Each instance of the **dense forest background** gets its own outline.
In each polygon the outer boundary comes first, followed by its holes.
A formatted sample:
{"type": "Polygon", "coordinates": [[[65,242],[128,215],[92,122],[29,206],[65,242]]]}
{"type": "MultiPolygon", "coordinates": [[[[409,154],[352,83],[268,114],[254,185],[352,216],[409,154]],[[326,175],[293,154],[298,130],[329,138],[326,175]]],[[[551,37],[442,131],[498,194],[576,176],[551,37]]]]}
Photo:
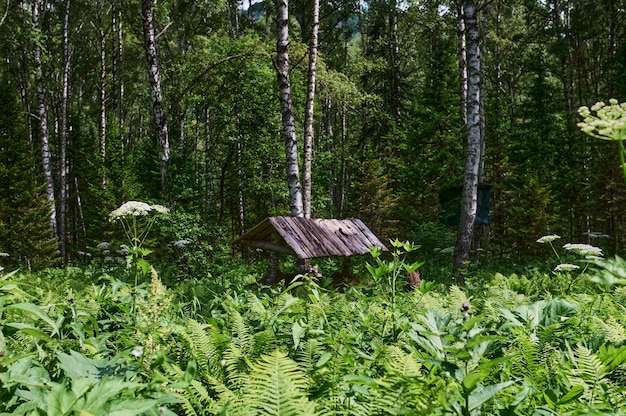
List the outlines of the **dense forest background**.
{"type": "MultiPolygon", "coordinates": [[[[128,199],[162,203],[172,209],[171,224],[160,229],[160,242],[189,238],[207,248],[225,244],[269,215],[290,214],[276,68],[276,5],[271,1],[246,3],[236,0],[164,0],[159,2],[116,0],[7,0],[0,13],[0,252],[9,254],[2,265],[48,266],[55,251],[63,261],[77,261],[116,231],[106,215],[128,199]],[[146,9],[151,11],[162,97],[154,96],[154,62],[146,61],[146,9]]],[[[440,223],[440,193],[463,184],[464,149],[467,133],[461,109],[458,4],[450,1],[336,1],[321,1],[315,106],[312,182],[312,216],[323,218],[360,217],[379,237],[407,239],[431,249],[454,244],[453,230],[440,223]]],[[[615,145],[585,136],[578,127],[577,107],[611,99],[626,100],[626,3],[619,0],[493,1],[477,3],[481,54],[485,152],[483,181],[493,185],[489,253],[496,255],[532,255],[537,238],[547,233],[561,234],[566,241],[598,244],[611,254],[626,246],[626,195],[615,145]]],[[[290,70],[298,141],[303,135],[313,0],[290,1],[290,70]]]]}

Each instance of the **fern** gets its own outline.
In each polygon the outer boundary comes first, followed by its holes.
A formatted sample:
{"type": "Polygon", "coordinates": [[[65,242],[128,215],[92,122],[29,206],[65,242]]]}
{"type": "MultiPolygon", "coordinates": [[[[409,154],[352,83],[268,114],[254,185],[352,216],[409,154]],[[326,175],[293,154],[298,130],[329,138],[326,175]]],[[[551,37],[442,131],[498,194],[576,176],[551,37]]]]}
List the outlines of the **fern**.
{"type": "Polygon", "coordinates": [[[622,344],[626,339],[626,328],[613,316],[608,316],[605,320],[598,317],[594,317],[594,321],[597,329],[597,333],[604,336],[609,342],[616,344],[622,344]]]}
{"type": "Polygon", "coordinates": [[[241,408],[232,410],[234,415],[249,414],[275,416],[304,416],[316,414],[314,403],[309,401],[307,395],[308,382],[305,372],[284,353],[276,349],[273,353],[262,356],[258,361],[250,365],[251,371],[246,381],[241,399],[241,408]]]}
{"type": "Polygon", "coordinates": [[[200,370],[218,377],[222,373],[221,358],[221,354],[219,348],[219,344],[223,342],[221,334],[213,327],[207,324],[202,324],[192,319],[186,320],[186,328],[180,335],[186,343],[190,354],[198,363],[200,370]]]}
{"type": "Polygon", "coordinates": [[[588,404],[593,404],[595,400],[599,384],[606,374],[605,368],[601,360],[597,357],[588,349],[582,345],[578,345],[575,351],[574,366],[568,373],[568,380],[571,385],[583,385],[585,389],[584,397],[588,400],[588,404]]]}
{"type": "Polygon", "coordinates": [[[449,306],[451,310],[457,311],[461,308],[464,303],[469,304],[470,299],[465,292],[456,285],[452,285],[450,288],[449,297],[449,306]]]}

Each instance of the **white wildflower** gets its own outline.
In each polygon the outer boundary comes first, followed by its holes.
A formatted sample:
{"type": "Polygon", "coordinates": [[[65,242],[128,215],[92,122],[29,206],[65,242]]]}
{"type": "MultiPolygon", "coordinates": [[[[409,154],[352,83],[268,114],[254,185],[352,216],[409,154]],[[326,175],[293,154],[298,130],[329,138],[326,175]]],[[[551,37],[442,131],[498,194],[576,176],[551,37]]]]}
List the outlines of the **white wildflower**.
{"type": "Polygon", "coordinates": [[[0,257],[9,257],[9,254],[5,252],[0,252],[0,257]]]}
{"type": "Polygon", "coordinates": [[[554,234],[550,235],[547,235],[542,237],[535,241],[538,243],[543,243],[541,244],[549,243],[553,241],[562,238],[558,235],[554,234]]]}
{"type": "Polygon", "coordinates": [[[454,251],[454,247],[448,247],[441,250],[440,251],[441,254],[452,254],[454,251]]]}
{"type": "Polygon", "coordinates": [[[135,357],[140,357],[143,353],[143,347],[141,346],[137,346],[131,351],[131,355],[132,355],[135,357]]]}
{"type": "Polygon", "coordinates": [[[176,248],[184,249],[186,246],[194,242],[193,241],[193,240],[189,238],[183,238],[185,239],[178,240],[171,243],[169,244],[172,246],[176,248]]]}
{"type": "Polygon", "coordinates": [[[130,254],[130,250],[127,245],[122,244],[117,252],[119,255],[123,256],[127,256],[130,254]]]}
{"type": "Polygon", "coordinates": [[[104,250],[109,248],[109,242],[105,242],[107,241],[103,242],[102,242],[97,245],[96,248],[100,250],[104,250]]]}
{"type": "Polygon", "coordinates": [[[602,249],[588,244],[573,244],[569,243],[562,246],[565,250],[569,251],[581,256],[603,256],[602,249]]]}
{"type": "Polygon", "coordinates": [[[115,259],[113,257],[109,256],[108,256],[104,258],[104,262],[107,263],[111,263],[115,262],[115,259]]]}
{"type": "Polygon", "coordinates": [[[564,263],[556,266],[554,270],[556,272],[564,272],[576,270],[580,268],[578,265],[564,263]]]}
{"type": "Polygon", "coordinates": [[[129,216],[144,216],[149,214],[149,212],[153,210],[153,207],[143,202],[137,201],[128,201],[115,210],[109,214],[110,220],[113,221],[129,216]]]}
{"type": "Polygon", "coordinates": [[[153,206],[152,204],[152,209],[161,214],[169,214],[169,209],[163,206],[158,204],[154,204],[153,206]]]}

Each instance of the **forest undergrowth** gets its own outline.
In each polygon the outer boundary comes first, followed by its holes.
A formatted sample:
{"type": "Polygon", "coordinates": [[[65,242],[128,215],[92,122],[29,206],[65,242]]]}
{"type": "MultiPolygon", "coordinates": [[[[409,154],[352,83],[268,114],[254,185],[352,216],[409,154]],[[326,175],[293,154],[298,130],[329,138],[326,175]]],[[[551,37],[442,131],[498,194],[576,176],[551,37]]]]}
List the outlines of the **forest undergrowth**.
{"type": "Polygon", "coordinates": [[[244,263],[217,265],[201,279],[163,271],[145,262],[136,262],[140,245],[135,245],[129,263],[101,263],[34,273],[11,271],[0,278],[0,415],[330,415],[617,415],[626,413],[626,262],[622,259],[585,258],[593,246],[558,244],[557,236],[547,236],[537,242],[552,246],[556,255],[553,263],[527,267],[520,273],[473,271],[462,286],[447,278],[424,275],[420,287],[406,288],[405,273],[423,265],[411,259],[422,254],[413,244],[391,240],[388,256],[376,252],[355,266],[361,283],[340,293],[327,286],[326,272],[334,266],[330,259],[317,265],[322,276],[301,275],[288,286],[262,287],[255,284],[261,272],[244,263]]]}

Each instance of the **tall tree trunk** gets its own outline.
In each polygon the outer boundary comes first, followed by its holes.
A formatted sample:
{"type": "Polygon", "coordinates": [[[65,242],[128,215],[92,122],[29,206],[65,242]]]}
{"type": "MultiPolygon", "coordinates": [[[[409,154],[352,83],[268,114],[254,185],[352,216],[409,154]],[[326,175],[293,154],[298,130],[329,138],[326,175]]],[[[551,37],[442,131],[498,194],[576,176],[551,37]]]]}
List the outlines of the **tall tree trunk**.
{"type": "Polygon", "coordinates": [[[401,102],[401,87],[400,60],[400,50],[398,38],[398,17],[397,4],[396,0],[390,0],[390,13],[388,19],[388,40],[390,47],[390,54],[389,65],[391,72],[391,77],[392,103],[391,101],[393,116],[397,125],[400,125],[402,113],[401,102]]]}
{"type": "Polygon", "coordinates": [[[465,21],[464,2],[461,0],[457,0],[457,13],[458,17],[457,34],[458,52],[459,70],[460,104],[460,112],[465,123],[467,123],[467,103],[468,85],[467,62],[467,56],[466,33],[465,21]]]}
{"type": "Polygon", "coordinates": [[[313,0],[312,29],[309,50],[309,57],[308,80],[307,94],[305,114],[304,133],[303,183],[303,206],[305,218],[311,218],[312,161],[314,134],[314,109],[316,78],[316,67],[318,43],[319,15],[319,0],[313,0]]]}
{"type": "Polygon", "coordinates": [[[289,41],[288,20],[288,0],[277,0],[277,59],[276,66],[279,89],[279,100],[281,105],[281,109],[283,129],[283,135],[285,146],[287,178],[290,198],[291,215],[295,217],[304,217],[302,193],[299,176],[298,156],[290,79],[288,45],[289,41]]]}
{"type": "Polygon", "coordinates": [[[111,69],[112,75],[111,87],[112,93],[112,107],[119,120],[120,131],[123,131],[124,125],[123,113],[124,97],[124,84],[122,75],[123,71],[123,26],[122,13],[123,7],[122,0],[118,0],[116,3],[112,12],[112,30],[114,31],[113,40],[113,45],[111,69]]]}
{"type": "Polygon", "coordinates": [[[154,0],[142,0],[142,12],[144,43],[145,52],[147,60],[155,125],[156,125],[157,142],[161,152],[159,156],[160,162],[161,186],[163,190],[166,188],[167,178],[167,171],[170,154],[170,150],[167,119],[162,102],[162,95],[157,43],[153,19],[153,9],[154,0]]]}
{"type": "MultiPolygon", "coordinates": [[[[243,138],[240,136],[237,142],[236,160],[238,183],[238,212],[239,232],[241,236],[245,233],[246,215],[245,207],[244,184],[244,176],[242,162],[243,164],[243,138]]],[[[242,259],[247,261],[248,257],[248,250],[245,245],[241,245],[242,255],[242,259]]]]}
{"type": "MultiPolygon", "coordinates": [[[[50,216],[49,221],[53,237],[58,237],[57,222],[57,215],[55,194],[53,177],[51,159],[51,153],[49,139],[48,118],[43,81],[43,67],[41,57],[41,47],[39,43],[35,41],[33,52],[34,56],[35,86],[37,99],[42,158],[42,163],[44,178],[46,185],[46,197],[50,205],[50,216]]],[[[32,21],[38,33],[41,33],[41,28],[39,16],[40,10],[40,0],[33,0],[32,7],[32,21]]]]}
{"type": "Polygon", "coordinates": [[[101,188],[106,190],[107,184],[106,158],[107,152],[106,123],[106,48],[106,43],[102,5],[102,1],[98,1],[98,33],[100,48],[99,87],[99,143],[101,162],[101,188]]]}
{"type": "Polygon", "coordinates": [[[70,0],[66,0],[63,24],[63,70],[62,87],[61,110],[60,143],[60,153],[59,162],[60,178],[59,193],[59,239],[61,256],[65,261],[66,257],[66,215],[68,195],[68,182],[67,178],[68,172],[67,154],[68,132],[68,117],[69,85],[70,61],[69,25],[70,5],[70,0]]]}
{"type": "Polygon", "coordinates": [[[463,5],[464,10],[467,47],[468,75],[467,118],[467,139],[465,173],[462,200],[461,212],[455,249],[453,269],[454,273],[461,282],[465,279],[461,273],[469,259],[474,230],[474,226],[477,210],[477,201],[478,179],[481,153],[480,118],[480,102],[481,78],[477,20],[474,0],[464,0],[463,5]]]}

